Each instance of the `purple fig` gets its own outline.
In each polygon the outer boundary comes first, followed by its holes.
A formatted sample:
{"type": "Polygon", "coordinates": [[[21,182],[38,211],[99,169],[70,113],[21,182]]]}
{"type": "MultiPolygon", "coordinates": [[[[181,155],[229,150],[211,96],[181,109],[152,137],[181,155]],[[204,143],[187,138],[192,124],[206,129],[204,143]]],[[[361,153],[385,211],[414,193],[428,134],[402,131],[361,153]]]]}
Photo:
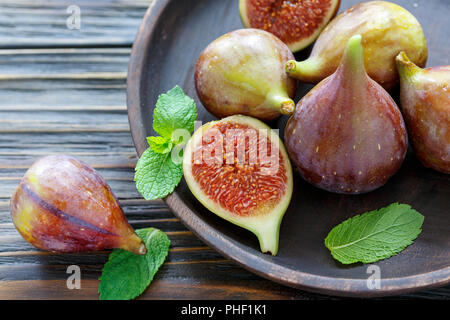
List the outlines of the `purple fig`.
{"type": "Polygon", "coordinates": [[[220,37],[207,46],[197,61],[195,75],[195,84],[198,96],[207,110],[217,117],[221,118],[237,114],[249,115],[264,120],[271,120],[283,114],[291,114],[296,106],[292,99],[295,95],[296,89],[296,81],[285,74],[284,65],[287,61],[294,58],[293,54],[283,42],[269,32],[256,29],[241,29],[226,34],[220,37]]]}
{"type": "Polygon", "coordinates": [[[291,159],[302,176],[311,183],[323,189],[336,193],[357,194],[371,191],[381,186],[400,168],[407,150],[407,135],[404,122],[400,111],[388,93],[367,75],[364,66],[364,58],[360,35],[355,35],[349,40],[340,65],[335,73],[318,84],[298,103],[295,112],[288,121],[285,134],[285,143],[291,159]]]}
{"type": "Polygon", "coordinates": [[[95,170],[83,163],[71,157],[60,155],[55,155],[42,158],[35,162],[26,173],[11,198],[10,209],[14,225],[25,240],[40,249],[58,252],[73,252],[92,251],[115,248],[121,248],[137,254],[146,254],[146,249],[144,243],[137,235],[127,221],[118,201],[105,181],[95,170]]]}
{"type": "Polygon", "coordinates": [[[385,1],[370,1],[360,3],[354,6],[340,14],[328,24],[315,43],[311,55],[307,60],[299,62],[289,61],[286,65],[286,71],[293,77],[305,82],[317,83],[333,73],[338,67],[346,45],[350,37],[357,34],[362,36],[362,42],[365,52],[365,66],[369,76],[388,90],[395,86],[400,81],[395,66],[395,57],[401,51],[407,52],[413,62],[421,66],[425,66],[428,54],[426,40],[422,29],[418,21],[410,12],[398,5],[385,1]]]}
{"type": "Polygon", "coordinates": [[[407,125],[410,138],[416,154],[420,161],[426,166],[447,174],[450,173],[450,66],[444,66],[422,69],[415,65],[403,51],[396,58],[397,67],[400,75],[400,96],[401,108],[407,125]]]}

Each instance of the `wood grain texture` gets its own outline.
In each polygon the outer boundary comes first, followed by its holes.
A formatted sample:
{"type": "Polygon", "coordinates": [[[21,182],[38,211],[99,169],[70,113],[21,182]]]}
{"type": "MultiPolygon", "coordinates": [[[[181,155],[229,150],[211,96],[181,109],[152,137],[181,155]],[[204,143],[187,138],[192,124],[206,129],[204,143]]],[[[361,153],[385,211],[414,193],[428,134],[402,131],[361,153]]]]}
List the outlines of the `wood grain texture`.
{"type": "Polygon", "coordinates": [[[94,1],[86,0],[69,0],[35,1],[28,0],[10,1],[2,0],[0,4],[0,48],[31,48],[66,47],[84,47],[91,46],[100,47],[131,46],[143,15],[151,0],[136,1],[132,0],[98,0],[94,1]],[[71,13],[67,13],[67,9],[71,4],[80,7],[81,21],[80,29],[68,29],[66,22],[71,13]]]}
{"type": "MultiPolygon", "coordinates": [[[[0,0],[0,299],[97,299],[98,276],[109,252],[78,254],[57,254],[39,251],[23,240],[13,226],[9,212],[9,197],[27,169],[38,157],[58,153],[72,155],[96,168],[106,179],[119,199],[126,215],[133,227],[157,227],[167,233],[172,243],[168,259],[156,276],[155,280],[141,298],[146,299],[332,299],[336,298],[286,287],[264,279],[240,267],[203,243],[176,218],[162,200],[144,201],[137,192],[133,182],[134,168],[137,157],[129,129],[126,107],[126,75],[131,45],[150,1],[121,0],[81,1],[58,0],[44,1],[20,0],[0,0]],[[82,13],[82,27],[80,31],[68,30],[65,25],[67,16],[66,9],[69,4],[79,5],[82,13]],[[82,274],[82,290],[69,290],[66,285],[68,265],[80,265],[82,274]]],[[[450,298],[450,286],[397,297],[403,299],[429,298],[434,299],[450,298]]],[[[443,34],[441,22],[437,19],[433,32],[443,34]]],[[[222,24],[225,16],[210,18],[222,24]]]]}

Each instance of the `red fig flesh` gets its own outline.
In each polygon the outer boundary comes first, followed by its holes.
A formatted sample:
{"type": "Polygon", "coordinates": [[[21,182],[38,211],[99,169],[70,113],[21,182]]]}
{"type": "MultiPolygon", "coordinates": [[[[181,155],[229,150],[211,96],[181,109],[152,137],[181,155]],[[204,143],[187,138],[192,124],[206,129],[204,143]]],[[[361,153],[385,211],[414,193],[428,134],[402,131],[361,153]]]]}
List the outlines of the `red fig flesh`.
{"type": "Polygon", "coordinates": [[[277,254],[280,223],[291,199],[293,183],[291,166],[285,149],[278,135],[261,121],[247,116],[237,115],[208,123],[197,130],[189,141],[185,150],[183,161],[183,170],[186,181],[191,191],[203,205],[218,216],[246,229],[252,232],[258,237],[262,252],[270,252],[274,255],[277,254]]]}
{"type": "Polygon", "coordinates": [[[270,32],[287,44],[291,51],[296,52],[302,50],[313,42],[337,12],[340,4],[340,0],[319,0],[313,1],[297,0],[293,1],[279,0],[239,0],[239,8],[242,22],[245,27],[261,29],[270,32]]]}
{"type": "Polygon", "coordinates": [[[363,45],[365,52],[365,67],[369,76],[387,90],[391,89],[398,83],[399,79],[395,66],[395,57],[401,51],[405,51],[414,63],[420,66],[425,66],[428,54],[426,40],[422,29],[419,23],[413,15],[403,8],[395,4],[385,1],[371,1],[357,4],[339,15],[331,21],[320,35],[314,45],[313,50],[309,58],[303,62],[289,61],[286,65],[286,70],[289,75],[304,82],[317,83],[333,73],[338,67],[346,45],[349,38],[356,34],[360,34],[363,39],[363,45]]]}
{"type": "Polygon", "coordinates": [[[407,151],[407,135],[403,118],[396,104],[385,90],[368,76],[364,68],[363,49],[361,43],[361,36],[356,35],[349,40],[340,65],[335,73],[318,84],[298,103],[296,110],[287,123],[285,134],[285,143],[292,160],[303,177],[312,184],[331,192],[353,194],[368,192],[382,186],[400,167],[407,151]]]}
{"type": "Polygon", "coordinates": [[[450,66],[444,66],[422,69],[416,66],[403,51],[396,58],[397,66],[400,76],[400,92],[401,108],[408,128],[408,132],[416,154],[420,161],[426,166],[447,174],[450,173],[450,66]]]}
{"type": "Polygon", "coordinates": [[[292,99],[296,90],[296,81],[288,77],[284,70],[284,63],[294,57],[287,46],[280,40],[268,32],[255,29],[241,29],[226,34],[213,41],[202,53],[197,61],[195,75],[195,82],[197,93],[202,103],[209,112],[220,118],[237,114],[249,115],[264,120],[271,120],[283,114],[291,114],[295,108],[295,104],[292,99]]]}
{"type": "Polygon", "coordinates": [[[73,252],[92,251],[115,248],[121,248],[137,254],[146,254],[146,249],[144,243],[134,232],[132,228],[128,223],[122,209],[110,188],[104,180],[96,171],[85,164],[71,157],[61,155],[44,157],[35,162],[26,173],[11,198],[10,209],[14,225],[25,240],[40,249],[58,252],[73,252]]]}

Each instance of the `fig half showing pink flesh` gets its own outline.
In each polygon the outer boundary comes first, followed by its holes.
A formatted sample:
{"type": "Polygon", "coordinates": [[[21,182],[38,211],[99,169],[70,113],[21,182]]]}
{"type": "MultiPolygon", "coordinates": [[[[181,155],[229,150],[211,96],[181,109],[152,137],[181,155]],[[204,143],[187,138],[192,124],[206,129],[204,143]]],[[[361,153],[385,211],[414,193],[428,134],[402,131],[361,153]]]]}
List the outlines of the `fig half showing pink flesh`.
{"type": "Polygon", "coordinates": [[[237,115],[208,123],[197,130],[189,141],[185,150],[183,161],[183,170],[186,181],[192,193],[206,208],[220,217],[252,232],[259,238],[261,252],[269,252],[273,255],[277,255],[280,223],[291,200],[293,184],[291,166],[284,147],[278,135],[269,127],[259,120],[247,116],[237,115]]]}
{"type": "Polygon", "coordinates": [[[208,45],[201,54],[196,64],[195,77],[195,84],[198,96],[205,108],[216,117],[221,118],[237,114],[252,116],[264,121],[272,120],[283,114],[292,114],[296,105],[292,99],[295,95],[297,84],[295,80],[287,76],[284,69],[284,65],[288,60],[293,59],[293,54],[283,42],[273,35],[265,31],[256,29],[241,29],[223,35],[208,45]]]}
{"type": "Polygon", "coordinates": [[[364,66],[363,48],[360,35],[354,35],[348,42],[341,63],[336,72],[315,86],[298,104],[295,112],[288,121],[285,133],[285,143],[291,159],[304,179],[320,188],[336,193],[357,194],[371,191],[380,187],[399,169],[405,157],[407,148],[407,134],[402,116],[396,104],[387,92],[367,75],[364,66]]]}
{"type": "Polygon", "coordinates": [[[401,108],[408,128],[408,132],[416,155],[421,162],[426,166],[441,172],[450,174],[450,66],[444,66],[422,69],[415,65],[408,57],[405,52],[401,52],[396,58],[397,68],[400,75],[400,94],[401,108]]]}
{"type": "Polygon", "coordinates": [[[293,53],[299,51],[310,45],[319,35],[328,23],[336,14],[339,8],[340,0],[320,0],[310,1],[298,0],[294,1],[278,0],[239,0],[239,7],[242,23],[247,28],[255,28],[267,31],[275,35],[286,44],[293,53]]]}
{"type": "Polygon", "coordinates": [[[80,252],[119,248],[138,254],[146,254],[146,246],[129,224],[118,201],[105,181],[94,169],[72,157],[62,155],[46,156],[38,160],[29,168],[11,197],[10,208],[12,219],[15,226],[24,239],[39,249],[57,252],[80,252]]]}

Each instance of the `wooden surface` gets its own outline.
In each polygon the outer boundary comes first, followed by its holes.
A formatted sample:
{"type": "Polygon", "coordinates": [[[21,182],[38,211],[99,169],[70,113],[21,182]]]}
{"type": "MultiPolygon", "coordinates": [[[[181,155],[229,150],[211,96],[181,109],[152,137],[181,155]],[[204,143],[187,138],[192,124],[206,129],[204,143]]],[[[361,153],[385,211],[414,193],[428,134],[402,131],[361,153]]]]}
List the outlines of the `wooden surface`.
{"type": "MultiPolygon", "coordinates": [[[[106,179],[119,199],[133,228],[158,227],[169,235],[172,245],[168,258],[151,285],[141,298],[158,299],[313,299],[334,298],[293,289],[263,279],[241,268],[204,244],[181,224],[162,201],[143,201],[135,189],[133,181],[133,169],[137,158],[129,130],[125,98],[127,66],[133,40],[149,1],[26,1],[0,1],[0,299],[96,299],[100,272],[109,252],[78,254],[56,254],[39,251],[24,241],[16,231],[9,215],[9,197],[22,176],[35,159],[43,155],[61,153],[72,155],[96,168],[106,179]],[[78,3],[82,11],[81,30],[68,30],[65,23],[67,6],[78,3]],[[81,290],[70,290],[66,288],[67,267],[74,264],[81,267],[81,290]]],[[[450,298],[450,286],[396,297],[401,299],[422,298],[450,298]]],[[[439,31],[439,24],[437,20],[435,33],[439,31]]]]}

